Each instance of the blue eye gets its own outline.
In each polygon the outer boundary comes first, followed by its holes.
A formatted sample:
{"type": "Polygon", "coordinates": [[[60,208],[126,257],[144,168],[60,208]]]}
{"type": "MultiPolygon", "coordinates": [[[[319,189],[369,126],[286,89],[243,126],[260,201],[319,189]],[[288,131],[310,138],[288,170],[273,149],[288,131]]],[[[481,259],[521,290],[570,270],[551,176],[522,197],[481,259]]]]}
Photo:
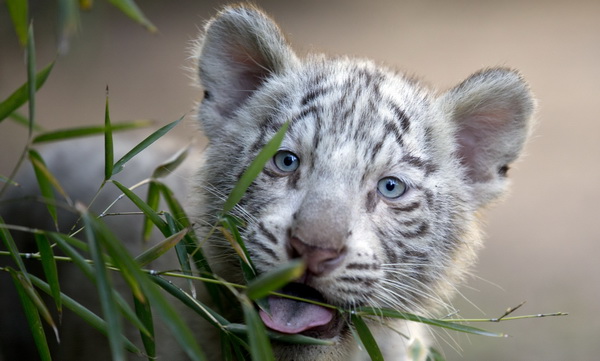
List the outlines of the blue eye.
{"type": "Polygon", "coordinates": [[[407,186],[404,182],[399,179],[395,177],[386,177],[381,179],[378,183],[377,188],[380,194],[386,198],[390,199],[394,199],[398,198],[404,194],[407,190],[407,186]]]}
{"type": "Polygon", "coordinates": [[[282,150],[275,154],[274,158],[274,162],[277,168],[281,171],[286,173],[295,171],[299,166],[299,158],[294,154],[288,151],[282,150]]]}

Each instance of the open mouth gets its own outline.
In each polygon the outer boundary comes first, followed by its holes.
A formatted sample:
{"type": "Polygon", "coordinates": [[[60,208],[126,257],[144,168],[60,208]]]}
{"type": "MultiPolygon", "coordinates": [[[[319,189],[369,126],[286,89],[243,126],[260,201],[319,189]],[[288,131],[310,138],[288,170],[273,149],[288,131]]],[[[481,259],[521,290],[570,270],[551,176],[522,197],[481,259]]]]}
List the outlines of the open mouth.
{"type": "MultiPolygon", "coordinates": [[[[260,310],[259,314],[264,323],[268,328],[282,333],[291,334],[301,334],[313,337],[322,338],[333,338],[339,334],[344,324],[342,316],[334,309],[314,304],[276,296],[270,296],[268,299],[270,313],[260,310]]],[[[283,288],[280,293],[305,299],[324,303],[325,299],[318,291],[313,288],[301,283],[290,283],[283,288]]]]}

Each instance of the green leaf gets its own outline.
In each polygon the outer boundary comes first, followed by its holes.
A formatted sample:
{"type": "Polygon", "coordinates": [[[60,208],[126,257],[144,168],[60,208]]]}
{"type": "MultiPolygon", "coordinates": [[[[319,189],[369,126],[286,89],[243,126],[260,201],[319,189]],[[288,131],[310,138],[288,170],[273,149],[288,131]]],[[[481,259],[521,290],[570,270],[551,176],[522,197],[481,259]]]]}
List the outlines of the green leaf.
{"type": "Polygon", "coordinates": [[[250,354],[253,361],[275,361],[271,347],[271,345],[266,333],[266,329],[263,323],[253,305],[248,299],[242,299],[242,305],[245,322],[248,328],[248,337],[250,349],[250,354]]]}
{"type": "Polygon", "coordinates": [[[122,322],[117,309],[117,304],[114,298],[112,290],[113,290],[106,267],[100,241],[96,236],[93,220],[83,207],[78,207],[82,213],[82,217],[85,225],[85,232],[89,244],[91,256],[94,264],[95,277],[102,311],[107,324],[107,336],[111,352],[112,359],[115,361],[125,361],[126,359],[124,352],[124,344],[122,338],[123,331],[122,322]]]}
{"type": "Polygon", "coordinates": [[[64,191],[58,182],[47,168],[42,158],[38,152],[33,149],[29,149],[29,159],[34,169],[34,171],[42,197],[45,199],[46,206],[53,221],[56,228],[58,228],[57,211],[55,203],[56,203],[54,194],[53,187],[64,194],[64,191]]]}
{"type": "Polygon", "coordinates": [[[58,0],[58,20],[59,42],[59,52],[64,53],[68,50],[70,38],[77,33],[80,25],[80,14],[77,2],[76,0],[58,0]]]}
{"type": "Polygon", "coordinates": [[[149,31],[153,33],[157,31],[157,29],[147,18],[139,8],[136,3],[132,0],[109,0],[112,4],[118,8],[126,15],[135,21],[143,26],[149,31]]]}
{"type": "Polygon", "coordinates": [[[144,266],[160,257],[177,244],[178,244],[191,229],[187,228],[177,233],[176,233],[151,247],[146,250],[135,258],[136,261],[140,266],[144,266]]]}
{"type": "MultiPolygon", "coordinates": [[[[104,335],[108,335],[107,325],[105,321],[93,312],[63,293],[61,293],[61,301],[64,306],[76,314],[80,318],[91,326],[96,329],[104,335]]],[[[47,294],[52,294],[49,285],[40,279],[32,275],[29,275],[33,284],[47,294]]],[[[122,336],[126,349],[137,354],[141,354],[141,351],[130,341],[124,336],[122,336]]]]}
{"type": "MultiPolygon", "coordinates": [[[[28,127],[29,127],[29,119],[26,117],[22,115],[17,112],[12,112],[9,116],[10,120],[11,119],[18,124],[28,127]]],[[[41,132],[44,131],[44,128],[40,126],[37,123],[33,125],[33,130],[37,132],[41,132]]]]}
{"type": "Polygon", "coordinates": [[[282,287],[290,282],[299,278],[302,276],[306,268],[305,264],[300,258],[280,266],[269,272],[261,275],[250,282],[247,287],[246,294],[251,300],[259,299],[268,296],[269,293],[282,287]]]}
{"type": "Polygon", "coordinates": [[[25,312],[26,317],[32,333],[41,360],[46,361],[50,361],[51,357],[47,341],[40,317],[39,310],[31,299],[29,294],[26,290],[27,283],[23,278],[23,274],[9,268],[9,273],[10,272],[25,312]]]}
{"type": "Polygon", "coordinates": [[[240,258],[242,270],[244,274],[246,281],[249,281],[256,277],[257,274],[244,242],[237,228],[240,224],[239,219],[227,214],[225,214],[220,217],[220,222],[222,225],[221,231],[223,235],[229,242],[240,258]]]}
{"type": "MultiPolygon", "coordinates": [[[[146,201],[146,203],[150,208],[156,212],[158,209],[160,198],[159,188],[156,181],[151,181],[148,187],[146,201]]],[[[144,222],[142,238],[145,241],[149,240],[152,233],[153,227],[153,223],[149,217],[144,216],[144,222]]]]}
{"type": "Polygon", "coordinates": [[[158,166],[154,171],[152,175],[152,178],[156,179],[165,177],[171,174],[187,157],[189,153],[190,147],[188,144],[188,146],[180,150],[169,159],[158,166]]]}
{"type": "MultiPolygon", "coordinates": [[[[145,299],[149,300],[154,309],[161,317],[165,324],[190,358],[195,361],[204,361],[205,357],[198,345],[192,332],[169,302],[159,291],[156,285],[149,280],[147,274],[142,271],[139,266],[123,245],[123,244],[116,239],[103,223],[92,218],[84,212],[82,212],[86,231],[95,230],[99,236],[97,244],[101,242],[117,267],[121,270],[121,274],[128,283],[137,298],[141,301],[145,299]],[[137,287],[141,288],[143,297],[135,291],[137,287]]],[[[132,192],[120,185],[119,189],[132,192]]],[[[99,263],[94,258],[98,258],[97,254],[93,257],[95,264],[99,263]]],[[[110,339],[110,322],[106,319],[109,326],[109,341],[110,339]]],[[[168,227],[166,230],[168,235],[168,227]]]]}
{"type": "MultiPolygon", "coordinates": [[[[10,95],[10,96],[0,103],[0,122],[1,122],[29,100],[29,82],[27,82],[10,95]]],[[[52,62],[39,72],[35,78],[35,86],[36,90],[40,88],[45,82],[48,77],[51,70],[55,62],[52,62]]]]}
{"type": "Polygon", "coordinates": [[[214,326],[219,327],[230,324],[230,322],[209,307],[202,303],[180,288],[164,278],[155,275],[152,280],[170,294],[183,303],[183,304],[202,317],[214,326]]]}
{"type": "Polygon", "coordinates": [[[28,1],[20,0],[7,0],[6,4],[8,8],[14,28],[20,43],[24,47],[27,43],[28,34],[27,36],[28,21],[28,1]]]}
{"type": "Polygon", "coordinates": [[[135,311],[137,316],[141,321],[149,332],[149,334],[142,332],[140,333],[146,354],[148,356],[148,360],[151,361],[156,358],[156,345],[154,337],[155,337],[153,321],[152,310],[148,303],[141,302],[136,298],[134,296],[134,301],[135,311]]]}
{"type": "Polygon", "coordinates": [[[230,212],[241,199],[245,193],[247,189],[262,170],[269,159],[271,159],[278,149],[289,126],[289,122],[285,122],[273,137],[266,144],[244,172],[226,200],[223,207],[223,212],[226,213],[230,212]]]}
{"type": "Polygon", "coordinates": [[[51,294],[59,314],[60,316],[62,313],[62,305],[60,295],[60,287],[56,262],[50,243],[45,234],[38,234],[34,234],[35,239],[41,259],[41,261],[46,279],[51,289],[51,294]]]}
{"type": "Polygon", "coordinates": [[[35,123],[35,114],[36,74],[35,75],[36,64],[35,45],[33,31],[33,23],[30,23],[28,32],[27,47],[27,70],[28,90],[29,100],[28,104],[29,116],[29,139],[31,137],[35,123]]]}
{"type": "Polygon", "coordinates": [[[10,233],[7,229],[1,226],[6,224],[2,217],[0,216],[0,238],[3,242],[6,248],[10,254],[13,260],[17,265],[19,270],[25,275],[28,276],[28,272],[27,271],[24,263],[20,256],[20,254],[15,242],[10,233]]]}
{"type": "Polygon", "coordinates": [[[105,169],[105,181],[111,178],[113,174],[114,151],[114,147],[112,133],[112,129],[110,117],[109,107],[108,86],[106,90],[105,115],[104,133],[105,169]]]}
{"type": "MultiPolygon", "coordinates": [[[[284,334],[267,330],[267,335],[269,339],[279,342],[283,342],[293,344],[313,345],[317,345],[330,346],[335,345],[335,341],[328,339],[320,339],[307,336],[300,334],[284,334]]],[[[224,326],[225,330],[242,337],[248,337],[249,329],[247,325],[235,323],[231,323],[224,326]]]]}
{"type": "Polygon", "coordinates": [[[131,159],[163,136],[179,123],[183,118],[182,116],[181,118],[162,127],[156,131],[146,138],[132,149],[114,164],[112,175],[116,174],[123,170],[124,165],[131,159]]]}
{"type": "Polygon", "coordinates": [[[143,212],[145,216],[149,218],[157,227],[166,238],[171,235],[169,231],[167,223],[147,204],[138,196],[133,192],[123,185],[117,181],[112,181],[125,195],[127,197],[143,212]]]}
{"type": "MultiPolygon", "coordinates": [[[[32,143],[34,144],[46,142],[59,141],[69,139],[105,134],[106,130],[107,130],[105,126],[87,126],[85,127],[78,127],[45,132],[34,137],[32,143]]],[[[149,120],[138,120],[130,122],[113,124],[110,129],[113,132],[142,128],[151,125],[153,122],[149,120]]]]}
{"type": "Polygon", "coordinates": [[[445,359],[443,355],[440,352],[435,349],[430,347],[429,349],[429,353],[427,357],[426,361],[445,361],[445,359]]]}
{"type": "Polygon", "coordinates": [[[382,317],[386,317],[402,319],[410,321],[417,322],[453,330],[455,331],[477,335],[493,337],[506,337],[505,334],[501,333],[492,332],[469,326],[452,322],[448,320],[442,320],[427,318],[404,312],[388,309],[381,309],[369,307],[362,307],[355,310],[357,315],[372,315],[382,317]]]}
{"type": "Polygon", "coordinates": [[[354,326],[362,343],[370,357],[372,361],[383,361],[384,359],[382,354],[372,334],[363,319],[355,314],[351,314],[351,319],[354,326]]]}
{"type": "Polygon", "coordinates": [[[9,177],[1,176],[0,174],[0,182],[7,183],[8,183],[14,186],[19,186],[19,184],[13,180],[8,178],[9,177]]]}

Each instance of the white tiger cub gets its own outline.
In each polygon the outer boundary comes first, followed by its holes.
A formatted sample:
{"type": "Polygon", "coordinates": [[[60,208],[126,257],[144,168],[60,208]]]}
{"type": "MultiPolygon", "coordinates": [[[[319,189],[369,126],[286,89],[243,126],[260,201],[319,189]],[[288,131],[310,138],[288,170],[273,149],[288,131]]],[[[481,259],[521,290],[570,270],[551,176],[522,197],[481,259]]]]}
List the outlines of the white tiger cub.
{"type": "MultiPolygon", "coordinates": [[[[301,59],[293,52],[272,20],[251,5],[227,7],[209,22],[197,47],[198,79],[205,92],[197,116],[209,143],[203,165],[186,197],[195,199],[190,211],[202,239],[237,180],[264,145],[286,121],[290,124],[280,149],[251,186],[234,212],[248,224],[243,230],[246,246],[259,272],[266,272],[292,259],[303,258],[308,266],[305,274],[295,282],[283,288],[282,292],[329,303],[347,309],[365,306],[392,308],[424,315],[435,315],[449,303],[452,293],[474,260],[481,241],[479,211],[506,191],[508,165],[516,160],[530,131],[534,101],[526,83],[517,72],[500,67],[479,71],[451,90],[439,94],[403,75],[364,60],[313,55],[301,59]]],[[[270,314],[260,313],[266,327],[288,334],[298,333],[334,340],[334,346],[273,344],[277,361],[368,361],[368,356],[356,346],[347,317],[319,306],[270,297],[270,314]]],[[[105,360],[110,358],[107,344],[66,313],[61,326],[61,345],[55,349],[55,360],[105,360]]],[[[390,319],[369,323],[386,361],[416,360],[407,352],[416,339],[424,346],[427,338],[418,325],[390,319]]],[[[77,150],[44,155],[50,166],[79,187],[78,193],[92,195],[97,184],[87,178],[96,172],[101,180],[101,166],[87,173],[84,167],[95,167],[89,144],[78,144],[77,150]]],[[[0,318],[0,360],[35,359],[35,348],[14,341],[27,331],[18,329],[13,312],[4,312],[0,318]]],[[[243,282],[238,260],[228,243],[214,235],[204,247],[213,270],[227,280],[243,282]]],[[[195,315],[188,318],[210,361],[222,359],[216,331],[195,315]]],[[[95,298],[92,287],[81,273],[63,272],[65,293],[95,298]]],[[[158,360],[178,361],[188,359],[168,338],[168,330],[157,329],[158,360]]],[[[38,203],[39,213],[32,207],[2,209],[3,218],[18,221],[34,220],[39,223],[45,209],[38,203]]],[[[121,234],[121,239],[133,239],[136,232],[129,218],[115,217],[116,227],[130,233],[121,234]]],[[[13,309],[6,295],[0,298],[0,311],[13,309]]],[[[162,270],[178,266],[161,264],[152,266],[162,270]]],[[[86,199],[69,192],[74,199],[86,199]]],[[[157,158],[146,150],[146,157],[157,158]]]]}
{"type": "MultiPolygon", "coordinates": [[[[516,71],[502,67],[479,71],[451,90],[438,94],[406,76],[363,60],[315,55],[300,59],[289,46],[275,22],[250,5],[227,7],[208,23],[197,49],[199,82],[205,91],[197,116],[210,144],[191,195],[197,198],[193,211],[200,234],[208,232],[201,220],[213,219],[237,180],[262,147],[286,121],[290,125],[279,151],[256,179],[241,202],[236,213],[248,223],[242,234],[257,269],[263,273],[294,258],[303,258],[308,266],[305,275],[282,291],[347,308],[363,306],[385,307],[427,315],[448,304],[451,295],[474,259],[481,242],[479,212],[506,191],[508,165],[517,159],[531,130],[534,101],[526,83],[516,71]]],[[[369,358],[357,348],[346,317],[321,307],[274,297],[269,298],[271,314],[260,313],[267,327],[285,333],[299,333],[335,340],[335,346],[274,345],[277,360],[315,361],[364,360],[369,358]]],[[[406,360],[411,341],[420,336],[419,326],[388,320],[370,325],[386,360],[406,360]]],[[[236,282],[243,281],[238,261],[224,240],[217,237],[208,241],[205,252],[219,275],[236,282]]]]}

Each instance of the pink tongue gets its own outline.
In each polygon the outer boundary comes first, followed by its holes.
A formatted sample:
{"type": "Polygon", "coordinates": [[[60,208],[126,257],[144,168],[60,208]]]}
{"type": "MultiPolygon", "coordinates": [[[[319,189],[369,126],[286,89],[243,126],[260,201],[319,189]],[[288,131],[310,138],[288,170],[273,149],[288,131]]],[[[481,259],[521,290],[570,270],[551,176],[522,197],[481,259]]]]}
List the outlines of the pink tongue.
{"type": "Polygon", "coordinates": [[[295,334],[309,329],[328,324],[333,318],[335,312],[331,309],[312,304],[279,297],[272,296],[268,298],[270,309],[270,315],[262,310],[258,313],[266,326],[276,331],[289,334],[295,334]]]}

